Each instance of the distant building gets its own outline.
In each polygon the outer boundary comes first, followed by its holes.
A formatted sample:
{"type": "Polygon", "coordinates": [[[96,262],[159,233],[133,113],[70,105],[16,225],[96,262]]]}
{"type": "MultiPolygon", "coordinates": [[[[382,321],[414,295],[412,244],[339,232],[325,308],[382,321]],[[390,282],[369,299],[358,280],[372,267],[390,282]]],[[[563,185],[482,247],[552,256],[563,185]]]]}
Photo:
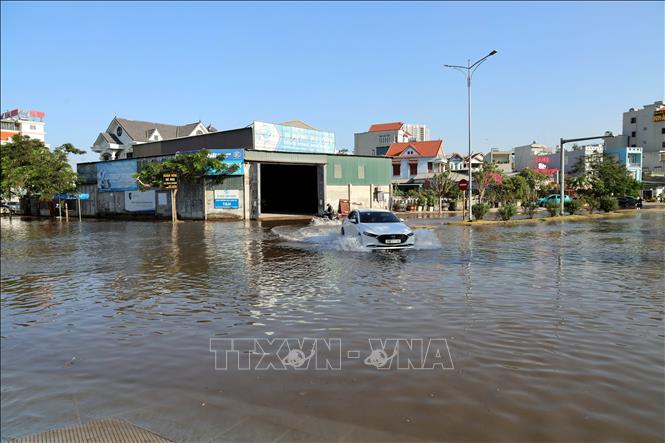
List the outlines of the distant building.
{"type": "Polygon", "coordinates": [[[429,129],[424,125],[406,124],[402,122],[372,124],[367,132],[354,134],[354,153],[357,155],[363,155],[384,156],[392,143],[405,143],[411,141],[427,141],[429,138],[429,129]]]}
{"type": "MultiPolygon", "coordinates": [[[[0,144],[8,143],[14,135],[24,135],[41,141],[45,143],[45,125],[44,121],[45,113],[41,111],[13,109],[2,114],[0,120],[1,129],[0,132],[0,144]]],[[[50,145],[46,144],[47,148],[50,145]]]]}
{"type": "Polygon", "coordinates": [[[640,109],[636,109],[632,108],[623,113],[623,135],[628,136],[628,147],[642,147],[644,152],[657,152],[661,150],[665,150],[665,106],[662,101],[657,101],[650,105],[646,105],[640,109]]]}
{"type": "Polygon", "coordinates": [[[513,172],[513,155],[514,157],[513,151],[505,150],[504,151],[497,149],[491,149],[485,156],[485,161],[492,162],[497,164],[500,171],[507,174],[513,172]]]}
{"type": "Polygon", "coordinates": [[[624,165],[637,181],[642,181],[642,147],[615,147],[613,148],[605,148],[605,153],[614,157],[620,164],[624,165]]]}
{"type": "Polygon", "coordinates": [[[100,154],[100,160],[113,160],[133,158],[133,147],[139,144],[206,134],[216,131],[211,125],[205,126],[200,121],[184,125],[174,125],[126,119],[115,116],[106,130],[98,135],[91,149],[100,154]]]}
{"type": "MultiPolygon", "coordinates": [[[[596,144],[594,145],[587,145],[579,146],[575,145],[572,149],[565,152],[565,174],[571,174],[576,172],[583,173],[589,170],[591,161],[594,155],[601,154],[605,151],[602,144],[596,144]]],[[[556,168],[560,168],[560,153],[555,154],[551,154],[552,161],[549,163],[556,168]]]]}
{"type": "Polygon", "coordinates": [[[392,171],[393,183],[400,185],[418,185],[423,184],[426,180],[443,171],[446,163],[443,146],[443,140],[434,140],[432,141],[392,143],[386,153],[386,157],[392,157],[392,171]]]}
{"type": "Polygon", "coordinates": [[[551,176],[558,171],[558,165],[555,169],[550,163],[550,154],[551,154],[557,151],[553,148],[549,147],[545,145],[539,144],[534,141],[530,144],[516,147],[514,149],[514,171],[519,172],[527,168],[539,170],[551,176]]]}
{"type": "Polygon", "coordinates": [[[404,130],[409,134],[409,141],[426,141],[430,140],[429,129],[426,125],[420,124],[404,124],[404,130]]]}
{"type": "Polygon", "coordinates": [[[461,154],[457,153],[453,153],[447,157],[447,161],[448,169],[452,171],[458,171],[464,169],[465,159],[461,154]]]}

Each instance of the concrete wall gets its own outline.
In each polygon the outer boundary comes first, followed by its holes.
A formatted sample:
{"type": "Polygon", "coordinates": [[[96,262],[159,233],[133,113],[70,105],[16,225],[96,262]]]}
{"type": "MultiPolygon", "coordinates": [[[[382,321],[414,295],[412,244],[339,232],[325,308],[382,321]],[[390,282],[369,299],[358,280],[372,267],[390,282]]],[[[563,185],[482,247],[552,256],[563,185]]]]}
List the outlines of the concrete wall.
{"type": "Polygon", "coordinates": [[[372,186],[370,185],[327,185],[325,189],[325,196],[326,204],[330,203],[335,211],[337,211],[340,199],[349,199],[351,202],[351,208],[357,208],[361,207],[368,208],[381,208],[388,209],[388,199],[389,185],[372,186]],[[383,201],[378,201],[376,191],[383,193],[385,197],[383,201]]]}
{"type": "Polygon", "coordinates": [[[243,189],[244,183],[244,176],[232,176],[224,179],[223,183],[216,183],[206,180],[206,215],[207,219],[240,219],[244,218],[245,205],[248,203],[243,189]],[[214,190],[238,190],[239,198],[239,209],[218,209],[214,208],[214,190]]]}

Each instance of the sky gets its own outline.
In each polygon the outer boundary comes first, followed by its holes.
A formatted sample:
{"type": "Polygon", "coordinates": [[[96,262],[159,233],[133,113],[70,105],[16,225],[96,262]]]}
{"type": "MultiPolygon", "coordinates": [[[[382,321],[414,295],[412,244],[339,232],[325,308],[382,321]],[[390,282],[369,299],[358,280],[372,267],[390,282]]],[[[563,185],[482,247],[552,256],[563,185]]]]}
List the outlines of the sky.
{"type": "Polygon", "coordinates": [[[47,142],[54,146],[68,142],[90,151],[76,161],[98,160],[89,148],[114,116],[181,125],[200,120],[221,130],[243,127],[255,120],[273,122],[300,119],[320,129],[335,132],[338,148],[353,148],[353,133],[366,131],[372,123],[399,121],[429,125],[431,138],[443,138],[446,153],[467,151],[466,86],[463,74],[444,68],[443,64],[463,64],[497,50],[475,73],[472,85],[473,151],[510,148],[535,141],[555,146],[559,139],[601,134],[608,130],[620,134],[623,111],[664,99],[665,14],[663,2],[499,2],[421,3],[379,2],[357,3],[215,3],[211,2],[81,3],[1,2],[1,109],[36,109],[46,112],[47,142]]]}

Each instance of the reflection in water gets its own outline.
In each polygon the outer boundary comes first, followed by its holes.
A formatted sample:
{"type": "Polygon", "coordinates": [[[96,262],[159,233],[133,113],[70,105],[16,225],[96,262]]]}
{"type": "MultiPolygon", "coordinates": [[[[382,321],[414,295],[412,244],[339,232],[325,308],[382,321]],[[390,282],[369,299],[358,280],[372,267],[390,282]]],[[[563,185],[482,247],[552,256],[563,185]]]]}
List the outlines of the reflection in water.
{"type": "Polygon", "coordinates": [[[165,223],[86,221],[80,224],[38,220],[2,220],[2,437],[7,438],[76,422],[79,413],[85,418],[121,416],[160,433],[199,440],[224,430],[240,400],[257,417],[269,419],[280,410],[294,417],[318,417],[424,439],[458,441],[482,440],[561,441],[662,441],[665,408],[662,389],[665,222],[665,213],[644,211],[635,217],[582,223],[544,223],[498,227],[445,226],[437,219],[408,220],[409,224],[422,226],[430,245],[422,250],[359,252],[340,244],[337,224],[315,226],[209,222],[165,223]],[[341,371],[215,372],[208,340],[212,337],[339,337],[346,349],[366,352],[361,359],[344,359],[341,371]],[[379,372],[363,364],[371,337],[447,337],[455,368],[447,372],[411,371],[379,372]]]}

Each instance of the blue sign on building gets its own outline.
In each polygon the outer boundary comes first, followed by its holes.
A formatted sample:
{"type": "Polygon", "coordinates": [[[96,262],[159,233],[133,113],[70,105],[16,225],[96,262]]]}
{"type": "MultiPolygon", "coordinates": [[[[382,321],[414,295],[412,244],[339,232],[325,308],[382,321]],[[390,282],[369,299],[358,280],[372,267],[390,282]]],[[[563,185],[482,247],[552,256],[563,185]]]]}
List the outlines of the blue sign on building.
{"type": "Polygon", "coordinates": [[[123,191],[134,191],[138,190],[138,183],[134,176],[137,172],[137,164],[136,160],[117,160],[97,163],[96,167],[97,173],[97,187],[100,192],[123,191]]]}
{"type": "Polygon", "coordinates": [[[258,150],[285,152],[335,154],[335,134],[331,132],[317,130],[255,121],[253,124],[254,144],[254,148],[258,150]]]}
{"type": "MultiPolygon", "coordinates": [[[[216,156],[220,154],[224,154],[224,158],[223,163],[230,166],[237,165],[237,169],[233,172],[227,175],[244,175],[244,149],[210,149],[209,151],[211,156],[216,156]]],[[[218,175],[218,171],[210,171],[210,175],[218,175]]]]}

